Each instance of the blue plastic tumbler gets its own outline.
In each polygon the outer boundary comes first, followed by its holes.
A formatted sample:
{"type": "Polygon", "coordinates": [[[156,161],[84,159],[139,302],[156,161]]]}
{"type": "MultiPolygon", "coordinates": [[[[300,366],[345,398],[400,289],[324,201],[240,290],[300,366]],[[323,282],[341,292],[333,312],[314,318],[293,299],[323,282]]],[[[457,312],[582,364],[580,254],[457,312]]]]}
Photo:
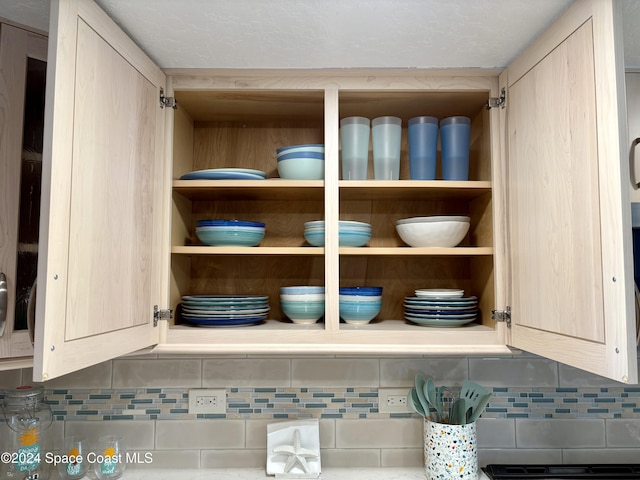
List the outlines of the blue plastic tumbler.
{"type": "Polygon", "coordinates": [[[434,180],[436,173],[436,159],[438,132],[438,119],[430,116],[422,116],[411,118],[408,122],[408,138],[409,146],[410,178],[413,180],[434,180]]]}
{"type": "Polygon", "coordinates": [[[440,133],[442,157],[442,174],[443,180],[468,180],[469,164],[470,134],[470,118],[462,116],[454,116],[445,118],[440,121],[440,133]]]}

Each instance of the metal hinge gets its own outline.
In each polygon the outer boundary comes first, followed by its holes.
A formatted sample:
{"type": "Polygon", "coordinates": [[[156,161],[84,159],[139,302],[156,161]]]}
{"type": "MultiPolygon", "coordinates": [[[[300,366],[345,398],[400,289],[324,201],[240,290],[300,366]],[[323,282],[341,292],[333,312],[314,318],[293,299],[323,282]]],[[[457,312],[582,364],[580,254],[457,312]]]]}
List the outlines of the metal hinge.
{"type": "Polygon", "coordinates": [[[177,102],[174,97],[166,97],[164,94],[164,90],[161,86],[160,91],[160,107],[162,108],[166,107],[169,108],[177,109],[177,102]]]}
{"type": "Polygon", "coordinates": [[[154,315],[153,313],[154,320],[154,324],[153,322],[154,327],[156,327],[158,323],[159,320],[169,320],[173,318],[173,314],[172,310],[168,309],[163,310],[159,309],[158,305],[154,305],[154,315]]]}
{"type": "Polygon", "coordinates": [[[504,87],[503,87],[501,91],[501,94],[499,98],[493,97],[489,98],[486,106],[488,110],[492,108],[497,107],[505,108],[506,106],[506,91],[504,87]]]}
{"type": "Polygon", "coordinates": [[[492,310],[492,319],[499,322],[506,322],[508,328],[511,328],[511,307],[507,305],[506,310],[492,310]]]}

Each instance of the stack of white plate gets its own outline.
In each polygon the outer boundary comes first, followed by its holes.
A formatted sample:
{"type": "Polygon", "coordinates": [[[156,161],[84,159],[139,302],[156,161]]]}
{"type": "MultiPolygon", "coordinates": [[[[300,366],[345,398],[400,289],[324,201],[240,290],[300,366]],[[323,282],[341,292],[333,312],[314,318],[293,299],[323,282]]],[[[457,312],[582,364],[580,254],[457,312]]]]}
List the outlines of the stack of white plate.
{"type": "Polygon", "coordinates": [[[194,295],[182,297],[182,302],[180,306],[181,318],[188,323],[199,326],[211,327],[252,325],[260,322],[268,317],[269,309],[269,301],[268,296],[254,295],[194,295]]]}
{"type": "Polygon", "coordinates": [[[441,327],[458,327],[472,322],[478,318],[478,299],[474,296],[464,297],[464,290],[456,289],[417,289],[414,296],[404,297],[404,317],[407,321],[424,326],[441,327]]]}

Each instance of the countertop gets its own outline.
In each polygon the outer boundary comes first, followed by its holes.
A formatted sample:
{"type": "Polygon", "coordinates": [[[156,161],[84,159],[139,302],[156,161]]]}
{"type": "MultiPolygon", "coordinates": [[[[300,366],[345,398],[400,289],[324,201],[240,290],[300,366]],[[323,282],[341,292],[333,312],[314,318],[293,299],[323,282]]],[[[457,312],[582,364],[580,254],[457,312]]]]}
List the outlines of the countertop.
{"type": "MultiPolygon", "coordinates": [[[[123,480],[264,480],[275,479],[275,476],[267,476],[264,469],[256,468],[227,468],[225,469],[192,469],[188,470],[174,469],[130,469],[120,478],[123,480]]],[[[424,468],[327,468],[322,470],[321,480],[425,480],[424,468]]],[[[488,480],[488,478],[481,472],[477,480],[488,480]]],[[[51,480],[57,480],[60,478],[52,471],[51,480]]],[[[90,479],[96,479],[91,471],[85,478],[90,479]]]]}

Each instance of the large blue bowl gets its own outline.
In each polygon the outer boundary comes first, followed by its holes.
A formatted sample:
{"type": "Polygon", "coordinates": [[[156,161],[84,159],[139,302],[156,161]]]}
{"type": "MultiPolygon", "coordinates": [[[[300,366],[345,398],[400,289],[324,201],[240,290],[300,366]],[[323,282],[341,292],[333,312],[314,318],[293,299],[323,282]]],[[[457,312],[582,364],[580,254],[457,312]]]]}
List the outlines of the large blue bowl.
{"type": "Polygon", "coordinates": [[[278,156],[277,162],[285,161],[285,160],[301,158],[310,159],[324,160],[325,158],[324,153],[312,152],[306,152],[302,152],[284,153],[278,156]]]}
{"type": "Polygon", "coordinates": [[[381,295],[384,287],[370,286],[355,286],[353,287],[339,287],[339,294],[346,295],[356,295],[377,296],[381,295]]]}
{"type": "Polygon", "coordinates": [[[224,220],[212,219],[210,220],[200,220],[196,221],[196,227],[217,227],[221,226],[232,227],[240,226],[247,227],[258,227],[265,228],[265,224],[261,222],[238,220],[234,219],[228,220],[224,220]]]}
{"type": "Polygon", "coordinates": [[[280,294],[325,294],[325,286],[284,286],[280,288],[280,294]]]}
{"type": "Polygon", "coordinates": [[[249,246],[251,247],[259,245],[265,235],[265,228],[256,227],[254,231],[246,231],[246,228],[236,229],[233,226],[226,229],[218,229],[196,228],[196,234],[198,238],[203,244],[211,246],[249,246]]]}

